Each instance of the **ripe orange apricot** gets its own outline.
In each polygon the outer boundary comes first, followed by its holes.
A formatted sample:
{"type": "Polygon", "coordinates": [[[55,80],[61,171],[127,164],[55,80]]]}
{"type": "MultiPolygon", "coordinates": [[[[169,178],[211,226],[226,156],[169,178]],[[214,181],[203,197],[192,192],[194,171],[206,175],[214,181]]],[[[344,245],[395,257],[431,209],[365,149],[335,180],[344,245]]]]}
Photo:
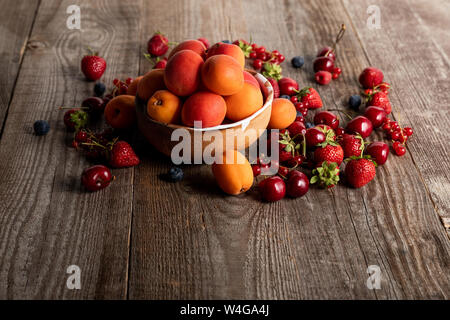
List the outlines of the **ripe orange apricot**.
{"type": "Polygon", "coordinates": [[[259,83],[253,75],[246,71],[243,72],[244,77],[244,81],[250,83],[258,88],[259,91],[260,87],[259,83]]]}
{"type": "Polygon", "coordinates": [[[296,117],[296,109],[294,105],[290,100],[282,98],[277,98],[273,100],[272,105],[271,117],[268,126],[269,129],[284,129],[294,122],[296,117]]]}
{"type": "Polygon", "coordinates": [[[200,72],[204,62],[200,56],[191,50],[181,50],[174,55],[169,59],[165,69],[164,70],[164,81],[167,88],[173,93],[178,96],[186,96],[190,95],[196,91],[200,84],[200,72]]]}
{"type": "Polygon", "coordinates": [[[259,87],[257,88],[252,84],[248,82],[244,82],[242,89],[236,94],[224,97],[227,107],[226,118],[236,122],[248,117],[254,113],[262,107],[263,103],[263,97],[259,87]]]}
{"type": "Polygon", "coordinates": [[[214,163],[212,166],[212,172],[220,188],[229,195],[236,195],[245,192],[251,188],[254,178],[252,168],[247,159],[239,151],[229,150],[222,155],[222,164],[214,163]]]}
{"type": "Polygon", "coordinates": [[[121,95],[116,97],[109,101],[105,108],[104,113],[105,121],[112,127],[116,129],[122,129],[131,127],[134,123],[136,119],[135,106],[135,97],[128,95],[121,95]]]}
{"type": "Polygon", "coordinates": [[[187,126],[194,127],[194,121],[201,121],[201,127],[211,127],[219,125],[223,122],[226,112],[226,103],[222,96],[207,91],[203,91],[195,93],[186,100],[182,108],[182,122],[187,126]]]}
{"type": "Polygon", "coordinates": [[[206,58],[208,58],[215,55],[222,54],[230,56],[234,58],[242,67],[242,69],[244,69],[245,63],[245,57],[243,52],[239,46],[233,44],[229,44],[220,42],[214,45],[208,49],[206,56],[206,58]]]}
{"type": "Polygon", "coordinates": [[[178,52],[182,50],[189,50],[193,51],[199,55],[204,59],[205,55],[206,48],[203,43],[197,40],[187,40],[178,44],[170,53],[168,57],[168,59],[169,59],[178,52]]]}
{"type": "Polygon", "coordinates": [[[139,82],[143,77],[144,76],[139,76],[132,81],[128,87],[127,91],[127,95],[129,95],[136,96],[138,84],[139,82]]]}
{"type": "Polygon", "coordinates": [[[241,66],[234,58],[226,55],[214,55],[206,60],[201,71],[202,81],[205,86],[211,91],[221,95],[231,95],[239,92],[242,88],[244,82],[244,78],[241,66]]]}
{"type": "Polygon", "coordinates": [[[160,90],[155,92],[153,96],[149,100],[147,104],[147,114],[153,119],[160,122],[168,124],[176,124],[180,122],[181,108],[181,100],[174,94],[167,90],[160,90]]]}
{"type": "Polygon", "coordinates": [[[166,89],[164,81],[164,69],[153,69],[144,75],[137,85],[137,94],[139,98],[147,102],[153,94],[157,91],[166,89]]]}

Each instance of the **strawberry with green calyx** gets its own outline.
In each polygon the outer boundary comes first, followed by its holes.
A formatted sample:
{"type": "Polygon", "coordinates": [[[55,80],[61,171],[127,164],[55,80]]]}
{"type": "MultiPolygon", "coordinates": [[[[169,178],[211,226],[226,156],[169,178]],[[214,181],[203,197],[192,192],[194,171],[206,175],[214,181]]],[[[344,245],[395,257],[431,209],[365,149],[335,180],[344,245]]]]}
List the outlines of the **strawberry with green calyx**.
{"type": "Polygon", "coordinates": [[[306,108],[311,109],[318,109],[322,107],[323,103],[321,98],[317,91],[314,88],[310,87],[305,87],[298,91],[296,95],[298,101],[302,103],[306,108]]]}
{"type": "Polygon", "coordinates": [[[263,69],[262,74],[267,78],[272,78],[278,81],[282,78],[281,72],[282,74],[282,69],[280,65],[274,63],[266,62],[263,65],[263,69]]]}
{"type": "Polygon", "coordinates": [[[69,131],[77,131],[87,126],[89,118],[88,114],[86,111],[82,110],[79,108],[73,108],[65,112],[64,117],[64,123],[69,131]]]}
{"type": "Polygon", "coordinates": [[[392,112],[392,108],[388,95],[388,93],[379,89],[375,89],[367,93],[365,93],[366,99],[366,106],[375,106],[383,108],[386,113],[386,114],[390,114],[392,112]]]}
{"type": "Polygon", "coordinates": [[[365,142],[361,135],[359,134],[354,135],[345,133],[339,140],[339,143],[343,149],[344,153],[344,157],[347,158],[354,156],[360,156],[363,154],[365,146],[365,142]]]}
{"type": "Polygon", "coordinates": [[[295,140],[299,135],[293,136],[295,137],[290,137],[290,133],[286,130],[285,132],[280,132],[279,135],[279,141],[278,141],[284,151],[291,153],[292,156],[295,156],[299,151],[301,147],[301,143],[296,143],[295,140]]]}
{"type": "Polygon", "coordinates": [[[346,159],[347,163],[345,167],[345,174],[346,180],[349,184],[355,188],[359,188],[365,185],[372,180],[373,180],[376,174],[376,167],[377,165],[375,161],[373,161],[369,155],[364,156],[356,157],[351,157],[348,159],[346,159]]]}
{"type": "Polygon", "coordinates": [[[82,58],[81,65],[81,69],[86,78],[91,81],[95,81],[101,78],[106,69],[107,65],[105,59],[99,56],[97,52],[94,52],[90,47],[88,49],[90,53],[82,58]]]}
{"type": "MultiPolygon", "coordinates": [[[[242,51],[243,52],[245,57],[248,58],[249,58],[251,51],[252,53],[252,48],[250,44],[247,41],[240,39],[235,41],[234,40],[233,44],[237,45],[242,51]]],[[[251,38],[250,41],[251,43],[251,38]]]]}
{"type": "Polygon", "coordinates": [[[324,161],[320,167],[315,168],[312,172],[313,175],[309,182],[312,184],[316,184],[322,188],[331,188],[335,186],[340,180],[339,175],[340,170],[337,163],[324,161]]]}

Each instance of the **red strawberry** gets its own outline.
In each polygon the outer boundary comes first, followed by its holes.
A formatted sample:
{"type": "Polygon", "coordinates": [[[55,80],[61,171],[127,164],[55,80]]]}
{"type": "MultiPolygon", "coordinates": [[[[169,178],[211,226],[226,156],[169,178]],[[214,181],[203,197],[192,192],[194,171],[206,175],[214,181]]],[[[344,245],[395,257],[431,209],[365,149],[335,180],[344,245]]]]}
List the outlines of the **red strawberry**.
{"type": "Polygon", "coordinates": [[[344,158],[344,152],[341,146],[336,143],[335,145],[331,144],[327,144],[326,146],[317,148],[314,152],[314,160],[316,164],[320,164],[326,161],[332,163],[330,162],[335,162],[339,166],[342,162],[344,158]]]}
{"type": "Polygon", "coordinates": [[[309,109],[317,109],[322,107],[323,105],[321,98],[317,91],[313,88],[309,87],[305,87],[298,92],[297,96],[298,100],[302,102],[304,106],[308,108],[309,109]]]}
{"type": "Polygon", "coordinates": [[[375,177],[376,173],[375,164],[370,160],[366,158],[353,158],[346,164],[345,171],[345,176],[348,183],[355,188],[359,188],[365,185],[369,182],[375,177]]]}
{"type": "Polygon", "coordinates": [[[378,91],[368,96],[367,105],[370,106],[377,106],[382,108],[385,110],[386,114],[390,114],[392,110],[392,109],[389,98],[386,92],[378,91]]]}
{"type": "Polygon", "coordinates": [[[354,156],[358,156],[357,157],[361,156],[364,149],[364,141],[362,137],[358,134],[359,135],[344,134],[340,140],[339,142],[344,152],[344,157],[347,158],[354,156]]]}
{"type": "Polygon", "coordinates": [[[272,86],[273,87],[274,97],[274,98],[278,98],[280,95],[280,90],[277,80],[276,80],[272,78],[268,78],[268,80],[272,86]]]}
{"type": "Polygon", "coordinates": [[[317,183],[319,187],[326,188],[330,188],[335,186],[339,181],[339,172],[340,170],[337,164],[334,162],[331,163],[324,161],[321,166],[317,167],[318,168],[313,169],[312,173],[313,175],[310,180],[311,185],[317,183]]]}
{"type": "Polygon", "coordinates": [[[136,166],[140,163],[139,159],[132,148],[127,142],[123,141],[117,141],[113,146],[110,155],[110,164],[112,167],[119,168],[136,166]]]}
{"type": "Polygon", "coordinates": [[[89,55],[84,56],[81,62],[81,69],[83,73],[88,80],[95,81],[101,78],[101,77],[105,71],[107,66],[106,62],[103,58],[98,56],[98,53],[93,52],[89,55]]]}
{"type": "Polygon", "coordinates": [[[80,109],[75,108],[69,110],[65,112],[64,117],[64,123],[69,131],[77,131],[82,128],[83,128],[87,125],[88,121],[88,113],[80,109]]]}
{"type": "Polygon", "coordinates": [[[153,69],[165,69],[165,68],[167,64],[167,59],[166,57],[160,60],[157,60],[155,65],[154,65],[153,69]]]}
{"type": "Polygon", "coordinates": [[[150,39],[148,42],[147,50],[149,54],[153,56],[157,56],[158,57],[164,55],[168,50],[169,46],[169,42],[167,38],[163,35],[159,33],[155,33],[150,39]]]}
{"type": "Polygon", "coordinates": [[[378,90],[386,93],[387,95],[389,92],[390,88],[390,84],[386,82],[383,82],[377,86],[376,89],[378,89],[378,90]]]}
{"type": "Polygon", "coordinates": [[[364,69],[360,75],[359,77],[359,81],[363,88],[372,88],[382,83],[384,76],[381,70],[378,69],[373,67],[369,67],[365,69],[364,69]]]}

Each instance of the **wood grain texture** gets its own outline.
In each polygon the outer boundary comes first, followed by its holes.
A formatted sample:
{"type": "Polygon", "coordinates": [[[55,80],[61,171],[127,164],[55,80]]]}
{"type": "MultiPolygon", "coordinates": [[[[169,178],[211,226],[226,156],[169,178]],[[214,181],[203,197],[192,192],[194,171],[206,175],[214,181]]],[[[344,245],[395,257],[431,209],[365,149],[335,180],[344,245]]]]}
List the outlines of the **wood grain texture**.
{"type": "Polygon", "coordinates": [[[34,20],[39,3],[39,0],[33,0],[29,1],[25,0],[18,1],[6,0],[0,0],[0,22],[0,39],[3,39],[0,43],[0,111],[0,139],[1,137],[1,131],[7,112],[24,52],[34,20]]]}
{"type": "Polygon", "coordinates": [[[0,279],[0,298],[36,299],[63,298],[126,298],[129,242],[133,187],[133,170],[114,170],[117,180],[109,189],[95,193],[87,193],[81,188],[80,177],[82,170],[89,165],[80,155],[66,145],[72,134],[66,133],[58,106],[78,106],[83,99],[92,94],[93,83],[84,81],[78,66],[88,44],[98,49],[105,55],[109,67],[103,79],[109,84],[115,76],[125,77],[138,70],[139,40],[139,2],[127,3],[120,1],[79,1],[82,20],[82,31],[66,29],[66,9],[74,1],[43,1],[39,9],[30,40],[34,45],[26,51],[0,147],[0,279]],[[66,267],[74,264],[81,268],[81,290],[67,290],[66,285],[66,267]],[[32,134],[32,125],[35,119],[49,119],[52,130],[46,137],[37,137],[32,134]]]}

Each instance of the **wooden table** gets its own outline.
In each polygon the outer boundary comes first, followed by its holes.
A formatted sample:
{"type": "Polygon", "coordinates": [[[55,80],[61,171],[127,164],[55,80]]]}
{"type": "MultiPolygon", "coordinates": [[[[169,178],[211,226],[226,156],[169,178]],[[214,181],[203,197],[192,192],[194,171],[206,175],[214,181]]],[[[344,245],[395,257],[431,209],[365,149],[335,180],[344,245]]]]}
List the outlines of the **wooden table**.
{"type": "MultiPolygon", "coordinates": [[[[224,0],[220,1],[138,1],[109,0],[98,1],[0,0],[0,85],[0,120],[2,124],[0,150],[0,298],[61,299],[316,299],[448,299],[450,295],[449,225],[450,217],[449,110],[450,4],[446,0],[382,1],[269,1],[224,0]],[[227,197],[218,189],[208,166],[185,167],[186,180],[178,184],[163,183],[157,176],[170,168],[169,160],[160,155],[137,134],[134,138],[142,164],[134,168],[113,171],[117,178],[109,188],[96,193],[87,193],[80,186],[80,174],[89,163],[67,145],[72,135],[65,131],[59,106],[77,106],[92,93],[93,84],[84,81],[78,65],[87,45],[100,49],[109,64],[103,80],[110,85],[113,78],[141,75],[152,67],[143,56],[149,36],[157,29],[174,41],[203,36],[213,41],[243,38],[282,52],[289,59],[295,55],[306,56],[306,65],[300,72],[284,62],[284,75],[294,77],[303,85],[317,86],[327,109],[345,109],[349,96],[358,92],[358,75],[364,67],[372,65],[381,68],[392,87],[393,118],[413,127],[415,134],[408,143],[406,157],[391,156],[387,164],[378,168],[375,180],[365,187],[357,190],[342,185],[327,191],[312,188],[305,197],[295,200],[288,199],[271,204],[261,202],[256,189],[240,197],[227,197]],[[338,51],[338,63],[343,72],[339,80],[321,88],[313,82],[311,61],[318,48],[331,43],[341,23],[348,27],[338,51]],[[67,7],[73,3],[81,6],[81,31],[66,28],[67,7]],[[78,265],[81,270],[81,290],[69,290],[66,286],[68,265],[78,265]],[[381,272],[381,290],[369,290],[366,285],[368,265],[379,265],[381,272]],[[367,28],[368,8],[372,3],[380,7],[381,29],[367,28]],[[38,119],[48,119],[53,130],[45,137],[36,137],[32,132],[32,123],[38,119]]],[[[382,132],[371,139],[383,138],[382,132]]]]}

